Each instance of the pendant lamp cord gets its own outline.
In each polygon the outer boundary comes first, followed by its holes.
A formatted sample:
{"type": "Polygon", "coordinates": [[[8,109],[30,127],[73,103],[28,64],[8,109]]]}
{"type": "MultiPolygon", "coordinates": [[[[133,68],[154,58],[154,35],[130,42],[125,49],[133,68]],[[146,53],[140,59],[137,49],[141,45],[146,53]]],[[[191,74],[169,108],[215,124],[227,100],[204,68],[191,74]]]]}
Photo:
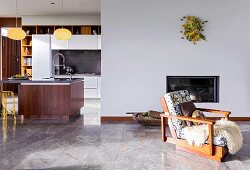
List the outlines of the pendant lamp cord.
{"type": "Polygon", "coordinates": [[[17,27],[17,0],[16,1],[16,29],[17,27]]]}
{"type": "Polygon", "coordinates": [[[63,17],[64,19],[63,12],[63,4],[64,6],[63,2],[64,4],[63,0],[62,1],[62,11],[61,9],[62,17],[62,29],[63,27],[63,17]]]}

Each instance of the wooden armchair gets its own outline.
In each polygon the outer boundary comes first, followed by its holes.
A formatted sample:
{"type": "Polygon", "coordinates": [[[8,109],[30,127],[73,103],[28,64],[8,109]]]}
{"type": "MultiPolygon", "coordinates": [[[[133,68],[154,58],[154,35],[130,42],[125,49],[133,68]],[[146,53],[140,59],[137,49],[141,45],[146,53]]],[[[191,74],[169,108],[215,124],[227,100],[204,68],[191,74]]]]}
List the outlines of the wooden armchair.
{"type": "MultiPolygon", "coordinates": [[[[217,146],[213,144],[213,126],[215,122],[215,120],[208,119],[208,118],[204,119],[188,117],[183,116],[179,115],[174,115],[170,113],[169,114],[170,109],[167,104],[166,101],[165,97],[161,97],[161,103],[165,114],[161,114],[161,123],[162,137],[162,141],[165,142],[171,143],[176,145],[176,149],[184,151],[198,155],[203,157],[221,162],[222,158],[228,153],[228,149],[226,145],[224,146],[217,146]],[[209,133],[208,144],[204,144],[200,147],[193,146],[189,145],[185,139],[183,139],[179,138],[177,133],[176,132],[176,128],[173,124],[173,120],[178,120],[187,121],[197,122],[200,123],[207,124],[209,129],[209,133]],[[168,120],[168,124],[172,137],[168,136],[166,136],[166,130],[167,122],[168,120]]],[[[197,108],[197,110],[200,110],[204,112],[208,112],[212,113],[223,114],[228,120],[230,113],[232,112],[213,109],[209,109],[197,108]]],[[[190,94],[186,91],[183,91],[187,94],[190,94]]],[[[187,102],[189,101],[185,101],[183,102],[187,102]]]]}

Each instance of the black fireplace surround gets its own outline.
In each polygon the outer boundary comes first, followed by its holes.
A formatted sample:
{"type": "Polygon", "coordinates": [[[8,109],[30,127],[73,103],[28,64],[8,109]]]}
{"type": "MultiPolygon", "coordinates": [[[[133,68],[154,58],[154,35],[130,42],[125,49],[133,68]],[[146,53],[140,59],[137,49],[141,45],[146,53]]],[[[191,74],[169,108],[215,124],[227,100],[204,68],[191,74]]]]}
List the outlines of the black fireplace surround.
{"type": "Polygon", "coordinates": [[[219,76],[168,76],[166,77],[167,93],[169,92],[181,90],[188,90],[190,93],[191,98],[194,102],[201,103],[218,103],[219,101],[219,76]]]}

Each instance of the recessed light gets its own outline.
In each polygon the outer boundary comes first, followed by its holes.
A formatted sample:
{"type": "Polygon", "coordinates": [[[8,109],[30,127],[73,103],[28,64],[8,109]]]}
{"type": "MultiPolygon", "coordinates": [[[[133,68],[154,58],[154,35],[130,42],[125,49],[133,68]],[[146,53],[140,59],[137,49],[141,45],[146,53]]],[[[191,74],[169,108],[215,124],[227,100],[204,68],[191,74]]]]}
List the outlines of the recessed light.
{"type": "Polygon", "coordinates": [[[53,5],[56,3],[52,2],[50,3],[53,5]]]}

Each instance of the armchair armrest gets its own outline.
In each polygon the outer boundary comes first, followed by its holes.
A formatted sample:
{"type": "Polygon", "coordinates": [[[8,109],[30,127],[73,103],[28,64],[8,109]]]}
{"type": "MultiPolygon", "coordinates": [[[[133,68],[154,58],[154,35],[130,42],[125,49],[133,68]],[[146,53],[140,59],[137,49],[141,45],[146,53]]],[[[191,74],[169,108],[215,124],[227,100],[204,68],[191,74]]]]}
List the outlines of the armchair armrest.
{"type": "Polygon", "coordinates": [[[225,117],[225,118],[229,118],[229,115],[232,113],[230,111],[226,111],[214,109],[199,108],[196,109],[198,110],[211,113],[223,114],[225,117]]]}
{"type": "Polygon", "coordinates": [[[215,121],[214,120],[206,119],[195,118],[183,116],[174,116],[162,114],[161,116],[164,117],[166,117],[174,119],[178,119],[182,120],[195,122],[208,124],[210,125],[214,124],[215,121]]]}

